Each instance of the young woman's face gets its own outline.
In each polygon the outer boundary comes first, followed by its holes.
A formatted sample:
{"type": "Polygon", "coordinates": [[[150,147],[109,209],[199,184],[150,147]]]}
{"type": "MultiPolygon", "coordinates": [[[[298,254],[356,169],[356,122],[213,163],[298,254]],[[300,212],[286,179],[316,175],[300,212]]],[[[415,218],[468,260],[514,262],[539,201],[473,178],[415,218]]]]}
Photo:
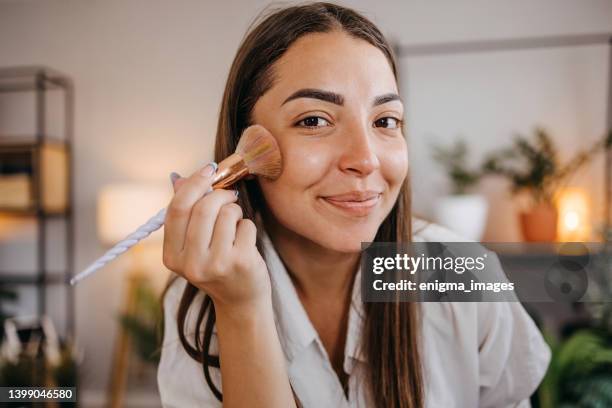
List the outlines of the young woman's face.
{"type": "Polygon", "coordinates": [[[373,241],[379,227],[392,208],[408,170],[407,147],[400,127],[403,116],[403,107],[389,62],[381,51],[363,40],[353,38],[342,31],[309,34],[297,40],[274,65],[274,84],[254,105],[253,122],[268,128],[277,140],[283,157],[282,175],[275,182],[260,177],[260,185],[271,214],[282,227],[328,249],[344,252],[357,252],[361,250],[361,242],[373,241]]]}

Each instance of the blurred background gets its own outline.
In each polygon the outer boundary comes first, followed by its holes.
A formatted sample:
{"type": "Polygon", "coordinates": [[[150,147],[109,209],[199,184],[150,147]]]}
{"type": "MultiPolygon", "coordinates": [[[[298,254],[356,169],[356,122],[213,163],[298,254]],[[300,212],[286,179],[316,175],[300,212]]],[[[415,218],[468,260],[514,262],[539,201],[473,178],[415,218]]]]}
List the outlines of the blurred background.
{"type": "MultiPolygon", "coordinates": [[[[226,76],[241,38],[257,14],[270,4],[266,1],[58,0],[0,0],[0,315],[4,332],[0,373],[3,385],[77,384],[79,406],[159,406],[155,378],[158,296],[170,273],[161,264],[161,233],[71,290],[65,278],[81,270],[166,203],[172,193],[168,176],[173,170],[185,176],[212,159],[215,125],[226,76]]],[[[441,223],[470,239],[493,242],[610,241],[610,95],[612,4],[609,0],[403,1],[343,1],[372,19],[394,44],[398,56],[401,92],[404,100],[413,184],[414,212],[423,218],[441,223]]],[[[589,313],[573,307],[550,325],[551,342],[561,348],[570,335],[563,333],[564,322],[589,313]]],[[[604,337],[579,339],[607,351],[602,367],[612,370],[610,331],[604,337]]],[[[612,377],[606,377],[605,396],[612,406],[612,377]]],[[[550,382],[559,385],[568,374],[562,371],[550,382]]],[[[556,400],[549,395],[536,400],[544,406],[556,400]]]]}

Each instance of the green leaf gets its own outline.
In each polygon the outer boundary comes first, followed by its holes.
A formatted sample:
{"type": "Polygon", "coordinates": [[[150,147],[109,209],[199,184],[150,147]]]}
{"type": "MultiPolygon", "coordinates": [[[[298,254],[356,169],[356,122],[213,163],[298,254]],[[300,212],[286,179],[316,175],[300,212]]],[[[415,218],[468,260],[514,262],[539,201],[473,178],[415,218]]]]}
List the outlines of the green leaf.
{"type": "Polygon", "coordinates": [[[466,142],[462,139],[458,139],[450,146],[432,145],[432,156],[438,163],[444,167],[453,185],[453,193],[458,194],[463,194],[471,187],[478,183],[482,176],[482,174],[479,168],[469,168],[468,161],[469,150],[466,142]]]}

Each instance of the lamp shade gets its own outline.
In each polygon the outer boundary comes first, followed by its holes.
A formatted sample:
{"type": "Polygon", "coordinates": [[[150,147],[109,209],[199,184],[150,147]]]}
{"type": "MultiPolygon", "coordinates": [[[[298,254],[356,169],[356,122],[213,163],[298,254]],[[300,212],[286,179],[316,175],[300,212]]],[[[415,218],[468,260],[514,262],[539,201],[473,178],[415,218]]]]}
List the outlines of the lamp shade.
{"type": "MultiPolygon", "coordinates": [[[[167,186],[155,184],[122,183],[107,185],[99,191],[98,198],[97,223],[99,238],[105,245],[112,245],[123,239],[169,203],[171,196],[171,191],[167,186]]],[[[158,231],[151,234],[146,241],[163,241],[163,235],[158,231]]]]}

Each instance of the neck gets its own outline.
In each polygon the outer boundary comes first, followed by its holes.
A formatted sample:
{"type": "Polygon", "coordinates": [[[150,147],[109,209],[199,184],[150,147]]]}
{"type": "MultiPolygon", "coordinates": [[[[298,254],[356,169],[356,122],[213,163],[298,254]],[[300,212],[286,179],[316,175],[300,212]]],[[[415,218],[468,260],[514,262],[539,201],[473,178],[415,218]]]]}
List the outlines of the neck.
{"type": "Polygon", "coordinates": [[[301,298],[307,301],[315,301],[322,298],[329,299],[345,299],[350,295],[360,258],[360,253],[348,253],[335,251],[320,245],[287,229],[271,217],[266,217],[266,231],[285,266],[301,298]]]}

